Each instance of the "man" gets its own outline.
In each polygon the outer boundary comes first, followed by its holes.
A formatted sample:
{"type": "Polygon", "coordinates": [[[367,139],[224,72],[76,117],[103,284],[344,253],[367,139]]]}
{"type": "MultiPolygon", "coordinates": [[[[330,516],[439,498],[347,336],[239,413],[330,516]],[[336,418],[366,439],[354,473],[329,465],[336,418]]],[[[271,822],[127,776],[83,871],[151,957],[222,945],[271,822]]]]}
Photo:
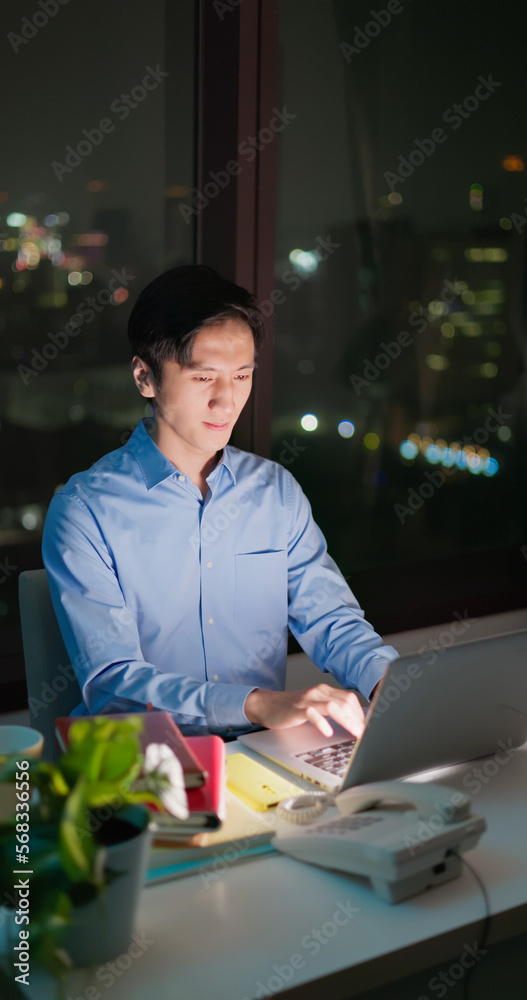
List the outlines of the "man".
{"type": "Polygon", "coordinates": [[[133,353],[132,372],[138,391],[153,404],[153,417],[141,420],[127,443],[72,478],[51,500],[44,528],[43,555],[58,621],[82,690],[83,701],[72,714],[144,711],[148,703],[171,713],[184,732],[209,731],[231,736],[254,727],[285,728],[310,720],[326,736],[333,734],[327,716],[360,737],[365,717],[355,693],[321,684],[303,691],[284,692],[288,626],[310,658],[348,689],[356,688],[368,699],[396,652],[375,633],[326,548],[305,496],[291,473],[279,464],[228,446],[232,430],[250,394],[256,354],[263,337],[263,319],[251,294],[204,266],[187,265],[167,271],[143,289],[131,313],[128,331],[133,353]]]}

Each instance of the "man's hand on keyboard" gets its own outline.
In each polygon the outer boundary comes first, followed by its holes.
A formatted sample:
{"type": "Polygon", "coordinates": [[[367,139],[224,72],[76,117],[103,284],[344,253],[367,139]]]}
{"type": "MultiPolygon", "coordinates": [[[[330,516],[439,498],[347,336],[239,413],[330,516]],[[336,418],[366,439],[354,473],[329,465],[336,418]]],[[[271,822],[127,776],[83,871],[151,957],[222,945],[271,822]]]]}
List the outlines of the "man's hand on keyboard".
{"type": "Polygon", "coordinates": [[[273,729],[282,729],[300,725],[307,721],[312,722],[324,736],[331,736],[333,731],[325,716],[329,716],[359,739],[364,730],[364,714],[359,701],[354,693],[324,684],[320,684],[306,690],[281,692],[259,689],[250,692],[245,701],[244,710],[249,721],[273,729]]]}

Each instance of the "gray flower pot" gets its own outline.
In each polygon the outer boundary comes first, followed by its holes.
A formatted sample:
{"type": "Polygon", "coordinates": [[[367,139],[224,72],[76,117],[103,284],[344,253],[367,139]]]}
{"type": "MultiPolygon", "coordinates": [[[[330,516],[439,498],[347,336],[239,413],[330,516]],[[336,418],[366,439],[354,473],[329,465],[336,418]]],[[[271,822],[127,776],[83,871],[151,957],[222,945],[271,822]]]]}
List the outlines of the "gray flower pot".
{"type": "Polygon", "coordinates": [[[134,930],[136,910],[147,865],[151,841],[151,831],[147,828],[151,815],[145,807],[132,805],[118,815],[137,826],[137,835],[127,840],[104,848],[106,853],[105,870],[123,873],[106,887],[102,895],[87,904],[73,908],[70,925],[65,932],[60,945],[69,955],[74,966],[97,965],[117,957],[127,951],[131,943],[131,937],[134,930]]]}

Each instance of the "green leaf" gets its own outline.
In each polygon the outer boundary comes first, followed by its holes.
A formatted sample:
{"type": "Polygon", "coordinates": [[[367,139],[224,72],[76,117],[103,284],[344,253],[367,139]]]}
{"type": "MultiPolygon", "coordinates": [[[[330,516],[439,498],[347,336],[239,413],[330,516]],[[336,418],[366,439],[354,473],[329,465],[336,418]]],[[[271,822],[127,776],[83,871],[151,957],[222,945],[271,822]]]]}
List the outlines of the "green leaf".
{"type": "Polygon", "coordinates": [[[99,779],[101,775],[101,769],[103,761],[107,751],[107,747],[104,742],[93,744],[92,751],[88,763],[88,767],[85,773],[89,780],[94,781],[99,779]]]}
{"type": "Polygon", "coordinates": [[[60,891],[55,893],[53,897],[46,900],[47,908],[46,920],[43,926],[52,927],[64,926],[70,920],[73,908],[72,903],[69,897],[66,893],[60,891]]]}
{"type": "Polygon", "coordinates": [[[77,782],[66,803],[62,819],[59,825],[59,853],[65,869],[70,878],[75,881],[84,878],[91,882],[93,875],[93,865],[95,850],[93,839],[87,828],[87,807],[85,797],[86,779],[82,776],[77,782]]]}
{"type": "Polygon", "coordinates": [[[125,800],[127,804],[145,804],[149,803],[155,805],[161,810],[166,811],[162,801],[156,793],[152,791],[145,790],[136,792],[130,791],[126,793],[125,800]]]}
{"type": "Polygon", "coordinates": [[[104,748],[105,752],[104,757],[101,763],[100,774],[101,779],[111,781],[123,780],[127,774],[128,775],[135,764],[139,748],[136,737],[132,737],[122,742],[110,744],[104,748]]]}
{"type": "Polygon", "coordinates": [[[37,765],[31,770],[29,780],[31,785],[37,788],[44,794],[53,793],[63,797],[69,793],[70,787],[67,783],[60,766],[55,765],[44,761],[39,761],[37,765]]]}
{"type": "Polygon", "coordinates": [[[91,781],[85,785],[85,801],[88,808],[95,808],[106,804],[113,805],[116,810],[123,804],[123,796],[117,789],[114,783],[109,781],[91,781]]]}
{"type": "Polygon", "coordinates": [[[61,770],[57,767],[50,764],[49,767],[50,788],[57,794],[62,796],[66,796],[69,794],[70,788],[61,770]]]}
{"type": "Polygon", "coordinates": [[[92,727],[89,719],[80,719],[72,724],[69,730],[68,735],[70,745],[74,745],[78,743],[82,743],[85,739],[91,735],[92,727]]]}
{"type": "Polygon", "coordinates": [[[90,739],[77,744],[71,744],[66,754],[61,758],[60,765],[62,772],[69,778],[73,784],[78,775],[88,773],[89,768],[95,745],[90,739]]]}
{"type": "Polygon", "coordinates": [[[96,742],[110,742],[114,736],[119,723],[115,720],[100,718],[94,720],[93,738],[96,742]]]}
{"type": "Polygon", "coordinates": [[[126,779],[126,782],[130,784],[134,782],[141,772],[143,766],[144,760],[144,756],[142,753],[138,753],[135,763],[131,767],[126,779]]]}
{"type": "Polygon", "coordinates": [[[82,878],[89,878],[90,874],[90,856],[84,845],[79,837],[77,827],[70,820],[65,820],[61,823],[59,832],[60,844],[60,855],[65,868],[69,876],[74,880],[78,880],[82,878]]]}
{"type": "Polygon", "coordinates": [[[131,714],[124,717],[118,724],[120,730],[124,733],[131,733],[138,735],[144,731],[144,723],[142,718],[137,714],[131,714]]]}

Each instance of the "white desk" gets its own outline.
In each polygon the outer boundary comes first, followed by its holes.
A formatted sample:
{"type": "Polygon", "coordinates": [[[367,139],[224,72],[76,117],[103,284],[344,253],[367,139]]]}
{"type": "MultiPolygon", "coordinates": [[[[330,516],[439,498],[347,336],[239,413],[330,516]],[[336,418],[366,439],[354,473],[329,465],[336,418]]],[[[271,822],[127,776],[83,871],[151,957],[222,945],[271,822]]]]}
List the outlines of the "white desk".
{"type": "MultiPolygon", "coordinates": [[[[484,901],[479,886],[466,867],[460,878],[396,906],[387,905],[350,876],[330,873],[276,854],[230,867],[219,877],[206,883],[199,874],[143,890],[136,926],[152,943],[112,982],[76,974],[67,997],[100,1000],[111,986],[111,1000],[241,1000],[275,994],[281,982],[281,993],[293,997],[344,1000],[418,970],[458,958],[465,944],[477,941],[483,927],[484,901]],[[339,904],[356,908],[357,912],[333,933],[330,924],[339,904]],[[325,938],[315,955],[313,932],[321,931],[325,938]],[[300,955],[304,964],[297,970],[291,965],[292,955],[300,955]],[[323,924],[332,936],[324,936],[323,924]]],[[[434,773],[433,780],[467,791],[472,795],[473,810],[487,818],[488,828],[477,848],[465,855],[487,887],[492,915],[489,943],[527,931],[527,748],[522,748],[476,791],[462,784],[463,777],[486,762],[479,761],[434,773]]],[[[235,753],[241,747],[230,743],[226,751],[235,753]]]]}

